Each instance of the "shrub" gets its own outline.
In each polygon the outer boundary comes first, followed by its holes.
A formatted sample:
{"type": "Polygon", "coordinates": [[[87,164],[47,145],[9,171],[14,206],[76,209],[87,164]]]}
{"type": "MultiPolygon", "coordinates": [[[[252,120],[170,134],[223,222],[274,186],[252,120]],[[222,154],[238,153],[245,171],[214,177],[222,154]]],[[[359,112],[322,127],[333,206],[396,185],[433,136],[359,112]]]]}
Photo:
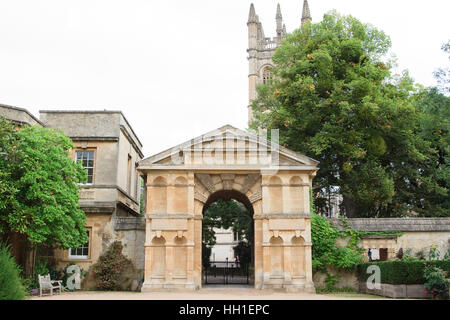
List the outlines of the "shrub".
{"type": "Polygon", "coordinates": [[[124,272],[132,268],[132,262],[123,255],[122,252],[123,247],[120,241],[115,241],[110,245],[105,254],[100,257],[98,262],[91,267],[94,273],[94,278],[96,281],[96,287],[101,290],[112,291],[121,289],[120,287],[121,283],[124,279],[124,272]]]}
{"type": "Polygon", "coordinates": [[[336,284],[339,279],[339,276],[335,275],[334,276],[329,274],[328,274],[325,280],[326,286],[326,290],[331,292],[337,289],[336,284]]]}
{"type": "Polygon", "coordinates": [[[432,295],[433,299],[448,299],[448,293],[450,281],[449,279],[446,279],[446,274],[449,272],[444,272],[442,269],[435,266],[426,266],[424,273],[424,277],[426,280],[424,284],[426,290],[425,293],[432,295]]]}
{"type": "Polygon", "coordinates": [[[16,264],[12,256],[8,247],[0,243],[0,300],[22,300],[25,295],[25,291],[20,278],[20,268],[16,264]]]}
{"type": "Polygon", "coordinates": [[[427,265],[439,267],[445,271],[450,271],[450,260],[423,261],[421,260],[391,260],[393,261],[376,262],[364,263],[359,265],[357,269],[358,278],[361,282],[365,282],[370,275],[366,271],[369,266],[376,265],[380,267],[381,277],[381,283],[388,284],[424,284],[426,280],[424,276],[424,272],[427,265]]]}
{"type": "Polygon", "coordinates": [[[37,258],[34,266],[32,275],[30,277],[23,279],[23,283],[27,292],[31,292],[34,289],[39,289],[39,282],[38,275],[45,275],[50,274],[51,280],[60,280],[61,272],[57,270],[55,265],[51,263],[46,259],[37,258]]]}
{"type": "Polygon", "coordinates": [[[345,233],[340,233],[327,219],[316,214],[312,214],[311,223],[312,253],[312,265],[314,270],[326,272],[327,265],[338,269],[350,271],[357,267],[361,263],[362,259],[361,250],[356,245],[355,241],[349,241],[348,246],[339,245],[338,242],[339,238],[344,238],[349,235],[345,233]]]}

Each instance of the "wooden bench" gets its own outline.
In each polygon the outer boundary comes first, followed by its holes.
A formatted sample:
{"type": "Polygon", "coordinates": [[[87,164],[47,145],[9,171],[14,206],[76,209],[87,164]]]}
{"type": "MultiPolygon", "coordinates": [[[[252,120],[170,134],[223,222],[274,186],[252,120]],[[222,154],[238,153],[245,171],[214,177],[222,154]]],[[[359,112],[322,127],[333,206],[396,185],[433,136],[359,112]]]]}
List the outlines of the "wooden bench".
{"type": "Polygon", "coordinates": [[[59,289],[59,293],[61,294],[62,286],[62,281],[60,280],[54,281],[56,280],[51,280],[50,275],[50,274],[46,275],[38,275],[39,280],[40,292],[40,296],[42,296],[44,291],[49,291],[50,295],[53,295],[54,290],[55,290],[59,289]]]}

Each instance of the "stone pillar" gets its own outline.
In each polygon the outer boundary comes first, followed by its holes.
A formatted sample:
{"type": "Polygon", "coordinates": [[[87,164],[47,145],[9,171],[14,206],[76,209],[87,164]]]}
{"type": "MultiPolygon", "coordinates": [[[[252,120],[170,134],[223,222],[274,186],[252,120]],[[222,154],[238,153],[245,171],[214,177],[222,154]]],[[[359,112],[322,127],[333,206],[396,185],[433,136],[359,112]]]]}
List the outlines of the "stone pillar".
{"type": "Polygon", "coordinates": [[[311,249],[312,247],[310,243],[306,244],[305,242],[305,290],[306,292],[315,293],[315,289],[313,280],[312,269],[312,254],[311,249]]]}
{"type": "Polygon", "coordinates": [[[263,245],[263,226],[262,219],[258,218],[254,220],[254,246],[255,244],[254,253],[254,272],[255,280],[254,287],[260,289],[264,279],[263,256],[264,258],[263,245]]]}
{"type": "Polygon", "coordinates": [[[166,285],[171,283],[173,280],[174,256],[173,258],[174,248],[171,242],[170,244],[169,243],[166,247],[166,262],[165,279],[165,283],[166,285]]]}
{"type": "Polygon", "coordinates": [[[291,253],[291,249],[290,242],[286,242],[283,244],[284,258],[284,283],[286,287],[290,286],[292,282],[292,272],[291,253]]]}

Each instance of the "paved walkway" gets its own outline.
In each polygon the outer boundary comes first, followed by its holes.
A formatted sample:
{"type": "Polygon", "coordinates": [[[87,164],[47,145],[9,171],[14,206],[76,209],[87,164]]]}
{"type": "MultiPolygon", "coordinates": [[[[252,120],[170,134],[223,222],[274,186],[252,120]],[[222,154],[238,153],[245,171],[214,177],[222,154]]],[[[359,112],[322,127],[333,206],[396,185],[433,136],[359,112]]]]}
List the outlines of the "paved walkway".
{"type": "Polygon", "coordinates": [[[147,292],[143,293],[135,292],[107,292],[89,291],[65,292],[60,295],[37,297],[31,298],[34,300],[364,300],[381,299],[381,297],[352,293],[344,294],[302,294],[286,293],[269,290],[258,290],[246,287],[224,287],[207,287],[197,291],[156,292],[147,292]]]}

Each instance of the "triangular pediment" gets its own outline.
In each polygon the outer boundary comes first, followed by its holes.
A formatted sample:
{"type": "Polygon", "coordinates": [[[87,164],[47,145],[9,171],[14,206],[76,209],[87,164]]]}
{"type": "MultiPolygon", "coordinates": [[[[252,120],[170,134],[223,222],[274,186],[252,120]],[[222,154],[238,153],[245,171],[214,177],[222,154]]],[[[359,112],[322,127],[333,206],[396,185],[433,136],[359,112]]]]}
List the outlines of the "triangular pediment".
{"type": "Polygon", "coordinates": [[[179,167],[194,168],[201,167],[205,168],[216,167],[228,167],[233,168],[238,166],[244,168],[261,168],[265,166],[270,167],[277,166],[289,168],[289,167],[317,169],[319,162],[306,156],[300,154],[283,147],[276,143],[269,141],[265,137],[258,135],[227,125],[195,138],[162,152],[144,159],[139,162],[139,169],[149,169],[159,167],[179,167]]]}

